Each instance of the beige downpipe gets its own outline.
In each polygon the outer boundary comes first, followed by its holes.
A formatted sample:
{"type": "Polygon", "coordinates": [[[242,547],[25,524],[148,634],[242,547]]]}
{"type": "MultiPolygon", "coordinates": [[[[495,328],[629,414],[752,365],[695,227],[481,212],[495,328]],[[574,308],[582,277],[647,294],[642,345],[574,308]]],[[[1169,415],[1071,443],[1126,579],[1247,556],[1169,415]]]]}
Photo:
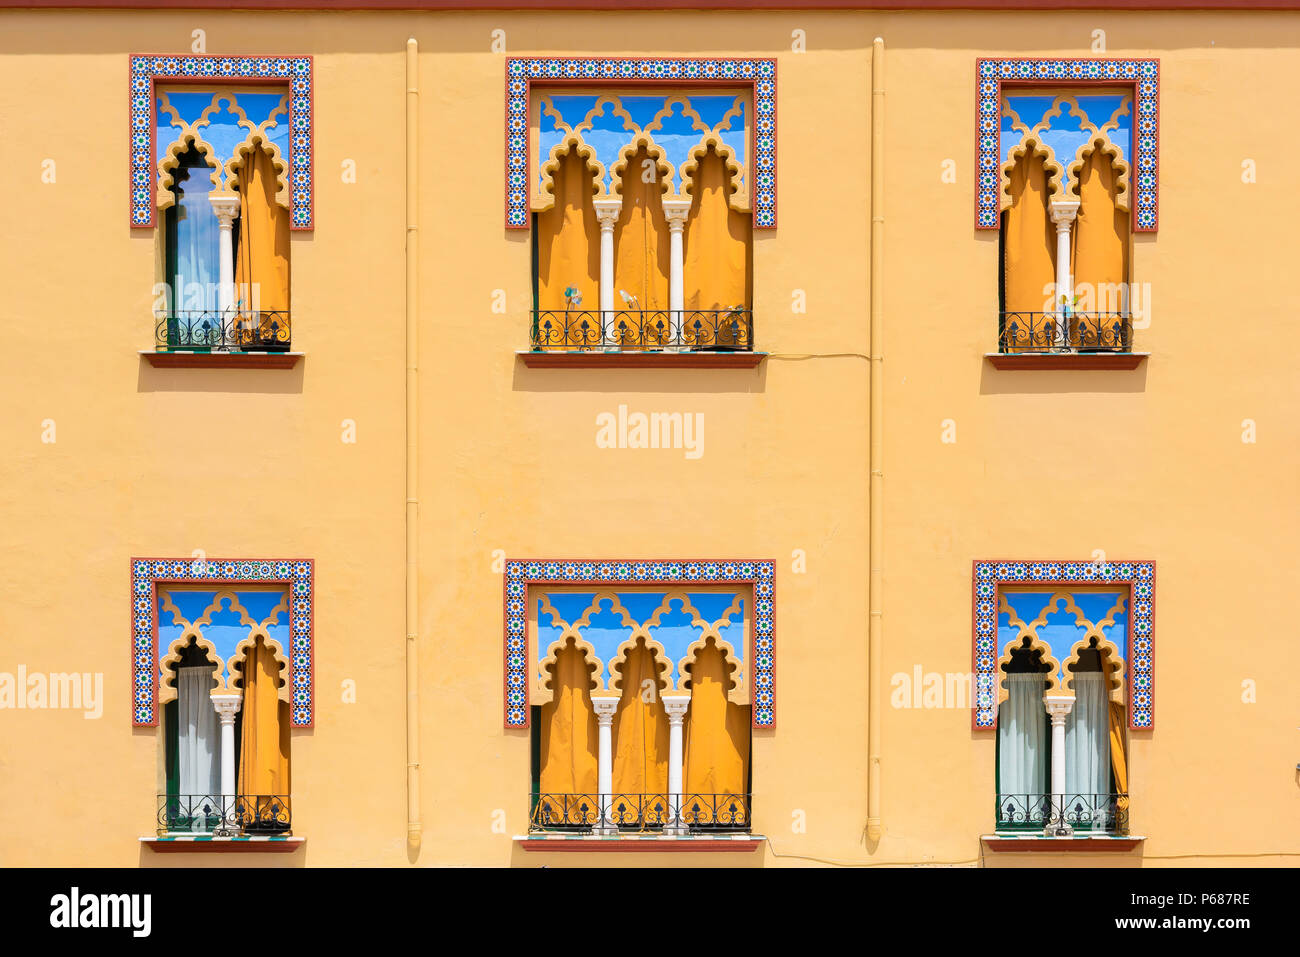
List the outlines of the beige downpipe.
{"type": "Polygon", "coordinates": [[[883,831],[880,807],[881,713],[881,678],[883,631],[882,591],[883,587],[882,497],[883,489],[883,359],[882,354],[884,199],[883,158],[884,120],[884,40],[878,36],[873,42],[871,75],[872,87],[871,125],[871,194],[870,313],[868,353],[870,360],[869,422],[870,426],[869,534],[870,583],[869,590],[869,739],[868,817],[866,831],[869,841],[878,841],[883,831]]]}
{"type": "Polygon", "coordinates": [[[419,616],[418,587],[418,361],[417,337],[418,291],[418,47],[415,38],[409,38],[406,47],[406,354],[406,631],[408,844],[417,850],[421,842],[419,735],[420,722],[418,648],[419,616]]]}

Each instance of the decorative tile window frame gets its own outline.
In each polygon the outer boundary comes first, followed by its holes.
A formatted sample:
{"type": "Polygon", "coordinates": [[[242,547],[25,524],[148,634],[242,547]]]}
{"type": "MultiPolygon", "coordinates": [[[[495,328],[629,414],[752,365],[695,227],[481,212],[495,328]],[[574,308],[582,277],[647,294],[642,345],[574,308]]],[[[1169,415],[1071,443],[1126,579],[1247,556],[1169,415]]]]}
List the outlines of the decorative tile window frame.
{"type": "Polygon", "coordinates": [[[710,584],[748,584],[754,588],[754,615],[746,660],[751,661],[750,672],[753,729],[775,728],[774,562],[763,560],[631,561],[562,560],[534,561],[508,561],[504,584],[504,720],[506,729],[529,728],[529,693],[527,615],[530,585],[571,585],[628,586],[710,584]]]}
{"type": "Polygon", "coordinates": [[[181,84],[228,83],[285,83],[289,93],[289,151],[290,229],[300,231],[314,228],[313,151],[314,134],[313,63],[311,56],[131,55],[129,72],[130,98],[130,226],[137,229],[154,226],[157,182],[155,85],[158,81],[181,84]]]}
{"type": "Polygon", "coordinates": [[[1121,585],[1129,589],[1130,609],[1127,616],[1126,685],[1129,729],[1151,731],[1154,727],[1154,645],[1155,561],[1104,562],[1058,561],[974,561],[972,598],[973,618],[972,668],[974,675],[974,700],[972,704],[972,727],[975,731],[996,729],[998,702],[998,664],[1002,649],[998,647],[998,608],[1002,586],[1036,585],[1051,588],[1069,588],[1084,585],[1121,585]]]}
{"type": "Polygon", "coordinates": [[[506,228],[525,229],[530,227],[529,179],[530,173],[529,108],[532,83],[549,85],[602,83],[641,85],[668,84],[683,86],[751,86],[754,112],[754,133],[747,162],[751,175],[753,226],[759,229],[776,228],[776,61],[772,58],[707,58],[509,57],[506,64],[506,228]]]}
{"type": "Polygon", "coordinates": [[[312,727],[314,722],[314,659],[313,636],[314,560],[212,560],[133,558],[131,562],[132,602],[133,726],[154,726],[158,725],[158,585],[197,584],[218,586],[250,584],[284,584],[289,588],[291,723],[292,727],[312,727]]]}
{"type": "Polygon", "coordinates": [[[1129,88],[1134,95],[1133,232],[1156,232],[1158,227],[1159,93],[1159,58],[981,58],[977,59],[976,160],[978,175],[976,198],[976,229],[993,230],[1000,229],[1000,137],[1002,86],[1053,84],[1129,88]]]}

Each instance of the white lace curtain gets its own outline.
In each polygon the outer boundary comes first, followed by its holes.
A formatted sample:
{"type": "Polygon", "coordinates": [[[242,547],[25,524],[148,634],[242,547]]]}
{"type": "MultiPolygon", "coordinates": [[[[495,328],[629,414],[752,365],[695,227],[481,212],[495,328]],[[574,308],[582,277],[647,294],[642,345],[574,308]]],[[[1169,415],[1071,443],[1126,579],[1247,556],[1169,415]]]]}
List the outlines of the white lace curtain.
{"type": "Polygon", "coordinates": [[[184,801],[200,799],[204,795],[218,795],[220,791],[219,768],[219,730],[217,717],[210,695],[211,689],[216,685],[213,666],[195,666],[178,668],[178,775],[179,793],[184,801]]]}

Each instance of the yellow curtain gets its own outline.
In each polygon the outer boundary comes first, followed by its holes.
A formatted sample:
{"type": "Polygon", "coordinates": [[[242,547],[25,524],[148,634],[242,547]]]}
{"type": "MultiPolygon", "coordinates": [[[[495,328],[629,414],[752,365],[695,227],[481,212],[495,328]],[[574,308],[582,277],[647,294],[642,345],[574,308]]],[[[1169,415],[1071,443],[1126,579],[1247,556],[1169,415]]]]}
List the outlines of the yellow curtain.
{"type": "Polygon", "coordinates": [[[277,796],[283,798],[290,795],[290,759],[288,705],[279,699],[280,667],[271,648],[260,637],[244,659],[243,676],[242,726],[239,761],[238,794],[249,798],[244,814],[251,817],[256,809],[263,818],[273,812],[273,807],[261,802],[254,804],[253,797],[277,796]]]}
{"type": "MultiPolygon", "coordinates": [[[[1044,293],[1044,287],[1055,282],[1055,229],[1048,212],[1048,183],[1043,157],[1027,153],[1014,164],[1009,176],[1011,205],[1004,215],[1004,308],[1005,312],[1042,313],[1052,292],[1044,293]]],[[[1025,338],[1032,331],[1039,346],[1050,344],[1051,320],[1036,316],[1031,327],[1028,317],[1006,320],[1018,323],[1018,334],[1025,338]]]]}
{"type": "MultiPolygon", "coordinates": [[[[642,180],[650,158],[644,147],[627,164],[622,183],[622,204],[614,232],[615,255],[614,272],[616,290],[614,299],[615,309],[632,308],[624,303],[620,290],[635,296],[641,310],[667,310],[669,306],[670,236],[662,206],[661,184],[657,163],[653,164],[654,177],[648,184],[642,180]]],[[[660,335],[669,336],[668,315],[647,317],[648,327],[644,333],[646,345],[657,343],[660,335]]]]}
{"type": "MultiPolygon", "coordinates": [[[[736,306],[748,309],[751,301],[750,274],[751,221],[749,216],[730,208],[731,185],[724,159],[711,147],[699,163],[693,176],[692,203],[684,233],[684,274],[686,278],[685,305],[687,309],[706,310],[726,310],[736,306]]],[[[730,322],[720,316],[715,329],[713,321],[698,317],[708,327],[700,346],[737,344],[730,322]]]]}
{"type": "Polygon", "coordinates": [[[537,215],[538,309],[558,311],[559,315],[543,316],[540,321],[544,325],[549,318],[554,331],[543,340],[543,345],[583,345],[584,335],[580,325],[584,318],[590,324],[585,334],[588,346],[599,341],[599,228],[592,199],[594,186],[593,175],[574,147],[563,156],[554,175],[555,205],[537,215]],[[573,326],[565,336],[563,311],[568,308],[565,293],[567,287],[575,287],[581,294],[581,304],[575,308],[582,311],[591,311],[591,315],[572,317],[573,326]]]}
{"type": "Polygon", "coordinates": [[[696,654],[691,670],[691,701],[684,728],[684,780],[683,815],[687,823],[709,823],[716,819],[731,823],[745,823],[747,807],[741,802],[731,802],[713,795],[743,795],[747,793],[750,746],[750,707],[729,703],[726,690],[731,682],[730,670],[720,649],[711,643],[696,654]]]}
{"type": "MultiPolygon", "coordinates": [[[[278,184],[270,153],[258,147],[245,156],[240,174],[240,210],[239,244],[235,270],[236,298],[240,315],[246,315],[255,309],[265,313],[286,313],[290,310],[289,247],[289,211],[275,201],[278,184]]],[[[278,341],[283,345],[289,341],[289,329],[284,317],[262,315],[256,340],[260,345],[278,341]]],[[[241,344],[254,345],[253,328],[245,327],[240,334],[241,344]]]]}
{"type": "Polygon", "coordinates": [[[615,818],[651,824],[664,823],[668,782],[669,722],[660,697],[659,679],[654,652],[638,641],[637,646],[629,652],[622,667],[623,690],[612,728],[614,755],[612,773],[615,818]],[[654,682],[652,693],[647,693],[646,681],[654,682]]]}
{"type": "MultiPolygon", "coordinates": [[[[1117,313],[1123,310],[1122,290],[1128,281],[1129,263],[1129,214],[1117,206],[1117,173],[1108,154],[1095,148],[1086,159],[1078,175],[1080,207],[1073,231],[1072,264],[1076,292],[1081,296],[1080,304],[1086,312],[1117,313]]],[[[1094,319],[1081,321],[1083,345],[1118,345],[1108,324],[1105,328],[1094,319]],[[1105,339],[1098,338],[1101,328],[1107,329],[1105,339]]]]}
{"type": "Polygon", "coordinates": [[[1121,795],[1118,806],[1126,820],[1129,803],[1128,792],[1128,763],[1125,732],[1126,718],[1126,709],[1123,703],[1109,701],[1109,726],[1112,770],[1117,793],[1121,795]]]}
{"type": "Polygon", "coordinates": [[[598,726],[590,696],[591,678],[586,659],[582,652],[570,645],[557,654],[552,676],[553,701],[542,705],[540,728],[541,742],[540,793],[552,796],[538,812],[551,816],[548,823],[581,823],[584,819],[580,806],[585,801],[588,807],[586,823],[595,823],[598,768],[598,726]]]}

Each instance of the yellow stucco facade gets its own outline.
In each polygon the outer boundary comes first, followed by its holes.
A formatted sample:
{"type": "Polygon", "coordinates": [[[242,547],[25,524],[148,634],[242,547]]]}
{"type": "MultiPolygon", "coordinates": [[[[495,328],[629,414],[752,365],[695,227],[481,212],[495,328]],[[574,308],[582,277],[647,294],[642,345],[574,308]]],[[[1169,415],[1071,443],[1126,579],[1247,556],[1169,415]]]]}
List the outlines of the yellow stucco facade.
{"type": "Polygon", "coordinates": [[[1299,531],[1300,398],[1288,330],[1300,304],[1292,275],[1300,128],[1288,120],[1300,66],[1300,13],[737,11],[667,13],[44,11],[0,10],[0,114],[2,385],[0,672],[103,674],[103,716],[33,707],[0,713],[0,862],[15,865],[442,865],[1191,864],[1294,865],[1300,857],[1296,687],[1300,658],[1288,609],[1299,531]],[[524,365],[532,295],[529,232],[503,228],[505,56],[773,57],[777,61],[779,226],[753,232],[752,287],[756,347],[769,355],[754,368],[543,368],[524,365]],[[768,840],[742,853],[564,853],[522,849],[529,813],[529,732],[502,728],[502,559],[771,559],[775,564],[778,634],[776,727],[752,733],[753,831],[768,840]],[[200,29],[207,54],[313,57],[315,229],[291,235],[295,365],[291,369],[155,368],[140,352],[152,349],[156,233],[128,225],[128,55],[192,53],[200,29]],[[979,56],[1160,58],[1159,230],[1133,237],[1132,279],[1150,286],[1150,324],[1136,331],[1137,369],[998,370],[985,357],[997,341],[999,234],[974,229],[975,61],[979,56]],[[972,729],[970,707],[892,707],[892,676],[971,670],[973,560],[1093,560],[1095,553],[1159,564],[1156,729],[1129,733],[1132,848],[1092,854],[992,851],[996,735],[972,729]],[[291,854],[161,853],[141,843],[157,826],[160,731],[132,725],[130,559],[193,556],[314,560],[315,725],[292,732],[293,834],[307,840],[291,854]],[[868,840],[868,536],[872,38],[884,48],[883,457],[880,839],[868,840]],[[407,847],[406,542],[406,39],[418,41],[419,847],[407,847]],[[703,414],[705,451],[600,448],[595,421],[618,408],[703,414]]]}

